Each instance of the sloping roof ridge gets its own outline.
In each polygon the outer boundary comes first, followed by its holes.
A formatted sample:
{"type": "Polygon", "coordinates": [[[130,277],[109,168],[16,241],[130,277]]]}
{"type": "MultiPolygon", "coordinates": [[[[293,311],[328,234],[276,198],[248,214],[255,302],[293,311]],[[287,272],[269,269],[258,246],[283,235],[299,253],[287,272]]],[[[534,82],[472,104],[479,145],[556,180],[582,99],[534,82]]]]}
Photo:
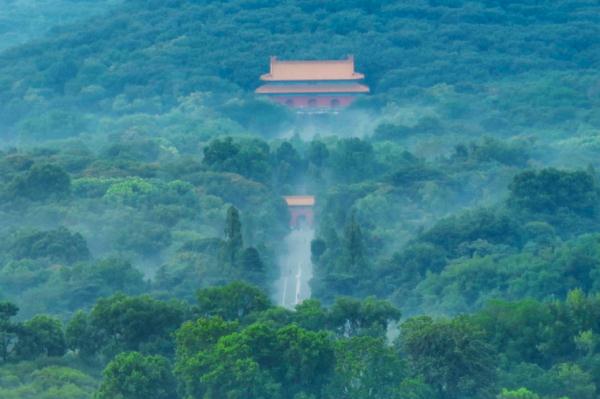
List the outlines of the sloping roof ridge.
{"type": "Polygon", "coordinates": [[[290,60],[282,60],[274,57],[273,61],[279,63],[335,63],[346,63],[353,62],[353,58],[339,59],[331,59],[323,60],[325,59],[310,60],[306,59],[290,60]]]}

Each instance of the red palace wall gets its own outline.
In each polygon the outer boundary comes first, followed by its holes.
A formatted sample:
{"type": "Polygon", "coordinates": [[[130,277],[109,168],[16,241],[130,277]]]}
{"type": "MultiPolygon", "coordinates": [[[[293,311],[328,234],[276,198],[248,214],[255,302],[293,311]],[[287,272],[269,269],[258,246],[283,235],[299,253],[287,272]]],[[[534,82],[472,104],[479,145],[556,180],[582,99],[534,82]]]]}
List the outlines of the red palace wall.
{"type": "Polygon", "coordinates": [[[306,96],[286,96],[276,96],[272,97],[273,100],[281,104],[297,108],[328,108],[345,107],[351,104],[356,98],[355,96],[332,95],[306,96]]]}
{"type": "Polygon", "coordinates": [[[314,221],[314,213],[312,207],[307,207],[296,206],[292,207],[289,207],[290,215],[290,228],[299,228],[303,223],[308,226],[312,228],[314,221]]]}

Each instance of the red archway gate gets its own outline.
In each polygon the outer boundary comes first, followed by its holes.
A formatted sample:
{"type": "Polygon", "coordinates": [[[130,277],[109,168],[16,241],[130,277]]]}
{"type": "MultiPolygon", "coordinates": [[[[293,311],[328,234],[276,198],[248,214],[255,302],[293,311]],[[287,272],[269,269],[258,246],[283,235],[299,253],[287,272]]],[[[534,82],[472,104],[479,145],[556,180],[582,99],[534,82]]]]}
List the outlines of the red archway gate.
{"type": "Polygon", "coordinates": [[[314,224],[314,214],[315,196],[304,195],[306,196],[285,196],[284,198],[288,206],[290,218],[289,223],[290,228],[295,229],[305,226],[313,228],[314,224]]]}

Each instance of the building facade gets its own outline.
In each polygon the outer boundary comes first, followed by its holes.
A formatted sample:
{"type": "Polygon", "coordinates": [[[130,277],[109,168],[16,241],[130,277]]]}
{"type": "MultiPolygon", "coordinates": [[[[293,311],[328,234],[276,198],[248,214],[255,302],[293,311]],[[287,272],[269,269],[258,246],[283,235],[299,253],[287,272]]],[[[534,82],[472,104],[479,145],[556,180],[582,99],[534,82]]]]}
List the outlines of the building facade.
{"type": "Polygon", "coordinates": [[[275,57],[271,57],[270,64],[270,72],[261,76],[262,85],[255,90],[257,94],[264,95],[276,102],[293,108],[299,111],[315,112],[324,111],[329,111],[348,106],[359,96],[370,92],[369,87],[362,83],[364,75],[355,71],[354,58],[350,55],[347,59],[341,60],[297,61],[281,61],[275,57]]]}

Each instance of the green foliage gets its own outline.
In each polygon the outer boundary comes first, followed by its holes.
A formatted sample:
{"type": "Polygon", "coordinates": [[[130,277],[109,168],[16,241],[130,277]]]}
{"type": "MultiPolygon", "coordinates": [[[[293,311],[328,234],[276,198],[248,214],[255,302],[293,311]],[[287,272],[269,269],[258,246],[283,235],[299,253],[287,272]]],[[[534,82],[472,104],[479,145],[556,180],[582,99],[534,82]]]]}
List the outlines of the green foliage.
{"type": "Polygon", "coordinates": [[[552,169],[545,169],[538,172],[532,171],[523,172],[515,177],[510,187],[511,195],[510,201],[516,206],[532,212],[547,213],[554,213],[564,209],[580,215],[590,217],[595,215],[599,194],[599,190],[593,176],[585,172],[569,172],[552,169]]]}
{"type": "Polygon", "coordinates": [[[61,269],[58,274],[49,279],[44,285],[35,289],[48,293],[47,300],[51,301],[49,307],[66,308],[73,311],[83,306],[91,306],[99,297],[108,296],[117,292],[123,292],[129,294],[140,294],[147,286],[144,281],[142,273],[133,267],[130,262],[117,258],[110,258],[101,260],[77,264],[73,267],[68,269],[61,269]],[[48,286],[54,286],[54,291],[49,291],[48,286]],[[118,280],[114,276],[119,276],[118,280]]]}
{"type": "Polygon", "coordinates": [[[241,141],[240,143],[234,143],[231,137],[221,140],[217,139],[204,148],[204,157],[203,162],[213,170],[237,173],[252,179],[259,181],[266,181],[271,170],[270,159],[270,150],[267,144],[263,140],[254,139],[241,141]]]}
{"type": "Polygon", "coordinates": [[[174,348],[169,336],[183,321],[187,310],[184,305],[176,301],[166,302],[156,300],[148,296],[129,297],[123,294],[117,294],[107,298],[101,298],[85,318],[81,313],[72,319],[67,328],[69,342],[72,350],[78,350],[90,355],[99,351],[110,355],[129,350],[157,353],[171,353],[174,348]]]}
{"type": "Polygon", "coordinates": [[[274,369],[277,380],[281,381],[284,397],[292,396],[301,391],[311,394],[319,395],[321,391],[327,382],[334,365],[334,352],[331,341],[325,332],[313,332],[304,330],[294,325],[290,325],[279,329],[276,333],[276,340],[275,351],[282,363],[274,369]]]}
{"type": "Polygon", "coordinates": [[[242,248],[243,250],[243,242],[239,212],[235,207],[230,207],[227,212],[225,227],[224,257],[226,264],[230,267],[234,267],[241,256],[242,248]]]}
{"type": "Polygon", "coordinates": [[[428,309],[442,309],[449,312],[462,312],[483,306],[491,299],[502,298],[516,300],[522,298],[536,298],[549,300],[557,297],[564,298],[570,290],[581,288],[584,292],[598,292],[594,282],[598,273],[597,254],[599,248],[597,235],[585,235],[553,248],[542,245],[529,251],[515,254],[505,250],[499,251],[484,247],[471,258],[465,257],[452,261],[438,274],[430,274],[417,284],[415,292],[409,294],[420,302],[419,306],[428,309]]]}
{"type": "Polygon", "coordinates": [[[227,322],[219,317],[212,317],[210,318],[201,318],[195,321],[188,321],[182,324],[175,334],[177,346],[177,356],[180,358],[187,358],[193,356],[195,353],[207,350],[212,346],[216,344],[221,337],[226,336],[238,330],[238,322],[227,322]]]}
{"type": "MultiPolygon", "coordinates": [[[[483,209],[465,213],[457,217],[451,217],[440,221],[430,229],[420,236],[420,241],[428,242],[436,245],[453,254],[459,254],[466,244],[479,240],[484,240],[494,245],[502,244],[519,247],[521,244],[521,234],[520,227],[516,221],[512,219],[510,214],[500,212],[490,209],[483,209]]],[[[464,249],[471,251],[468,247],[464,249]]]]}
{"type": "MultiPolygon", "coordinates": [[[[266,72],[269,55],[276,54],[283,58],[336,58],[355,53],[359,71],[364,72],[377,98],[370,103],[380,104],[389,98],[416,103],[429,103],[439,108],[437,114],[430,112],[418,122],[389,119],[382,126],[398,126],[414,135],[439,134],[445,123],[439,119],[475,119],[468,124],[487,131],[503,132],[536,126],[568,126],[577,118],[593,120],[596,97],[593,87],[595,56],[598,47],[593,6],[565,1],[540,9],[525,1],[506,3],[456,1],[400,3],[375,1],[322,3],[314,1],[207,3],[192,2],[164,3],[126,2],[108,18],[98,14],[94,19],[57,30],[43,41],[3,53],[0,94],[5,101],[0,110],[3,119],[12,123],[66,108],[155,120],[158,112],[171,108],[182,97],[202,94],[210,99],[195,110],[217,103],[215,108],[238,123],[269,134],[286,127],[292,118],[283,108],[244,94],[255,88],[259,75],[266,72]]],[[[26,2],[12,3],[2,18],[2,43],[20,43],[25,35],[47,31],[47,24],[58,20],[75,21],[79,15],[88,17],[108,8],[112,1],[64,6],[62,0],[44,1],[38,10],[26,2]],[[24,19],[31,13],[49,17],[24,19]]],[[[184,124],[186,130],[194,132],[197,126],[184,124]]],[[[198,117],[196,125],[207,123],[198,117]]]]}
{"type": "Polygon", "coordinates": [[[72,263],[77,261],[86,260],[91,256],[85,240],[81,234],[77,233],[72,233],[64,227],[61,227],[56,230],[41,232],[33,232],[20,235],[15,239],[11,247],[12,256],[17,259],[30,258],[28,259],[48,258],[53,261],[72,263]]]}
{"type": "Polygon", "coordinates": [[[353,337],[353,338],[337,341],[335,348],[336,363],[334,376],[328,390],[328,397],[335,398],[359,399],[364,397],[378,399],[403,397],[398,383],[402,380],[406,373],[404,362],[397,355],[391,347],[387,346],[382,339],[367,337],[353,337]]]}
{"type": "Polygon", "coordinates": [[[333,329],[341,336],[351,337],[361,335],[369,335],[377,337],[384,337],[387,331],[388,325],[392,325],[400,319],[400,311],[388,302],[379,300],[372,297],[367,298],[361,301],[350,298],[339,297],[331,307],[328,318],[333,329]]]}
{"type": "Polygon", "coordinates": [[[539,399],[539,395],[535,393],[530,391],[526,388],[518,388],[520,389],[512,390],[502,389],[501,395],[497,395],[499,399],[539,399]]]}
{"type": "Polygon", "coordinates": [[[32,116],[23,120],[18,124],[17,129],[20,138],[24,140],[37,140],[60,139],[79,135],[85,131],[86,123],[81,114],[54,110],[43,114],[32,116]]]}
{"type": "Polygon", "coordinates": [[[18,306],[10,302],[2,301],[0,304],[0,355],[3,362],[6,362],[9,356],[14,349],[14,342],[17,336],[17,333],[19,329],[19,325],[10,320],[15,316],[16,316],[19,310],[18,306]]]}
{"type": "Polygon", "coordinates": [[[259,312],[267,309],[270,305],[270,301],[263,291],[255,287],[242,282],[234,282],[223,287],[213,287],[199,290],[197,294],[198,306],[198,313],[203,317],[219,316],[225,320],[242,320],[253,312],[259,312]]]}
{"type": "Polygon", "coordinates": [[[423,375],[426,382],[432,386],[442,398],[453,398],[465,395],[489,395],[489,389],[493,386],[495,370],[494,366],[495,362],[493,348],[485,342],[483,332],[463,318],[459,318],[452,320],[433,320],[428,317],[418,317],[404,322],[401,327],[400,345],[402,352],[407,355],[416,372],[423,375]]]}
{"type": "Polygon", "coordinates": [[[103,373],[103,382],[95,396],[98,399],[111,399],[115,398],[130,399],[154,398],[159,399],[170,399],[176,396],[175,382],[168,360],[161,356],[145,356],[137,352],[124,352],[116,356],[106,367],[103,373]]]}
{"type": "Polygon", "coordinates": [[[317,296],[329,300],[337,295],[351,295],[355,291],[360,279],[369,275],[369,266],[366,255],[365,242],[361,228],[357,221],[354,211],[344,227],[343,236],[340,240],[334,230],[330,230],[328,242],[316,240],[311,243],[311,250],[316,250],[312,254],[313,259],[321,267],[317,270],[315,281],[311,284],[317,296]],[[324,251],[319,254],[320,249],[324,251]]]}
{"type": "Polygon", "coordinates": [[[94,378],[108,362],[98,397],[176,397],[175,383],[186,398],[293,398],[297,399],[362,398],[593,398],[600,387],[599,325],[600,257],[597,173],[600,123],[598,77],[600,34],[594,1],[337,1],[105,1],[24,0],[6,2],[0,13],[0,48],[14,47],[0,53],[0,297],[1,398],[90,398],[99,384],[94,378]],[[285,59],[337,59],[355,54],[357,71],[364,72],[372,93],[334,114],[297,115],[252,94],[272,54],[285,59]],[[313,263],[312,297],[291,310],[273,306],[269,299],[289,221],[288,210],[280,195],[315,194],[316,236],[310,247],[313,263]],[[471,313],[449,319],[415,318],[403,323],[397,348],[389,345],[401,312],[405,315],[471,313]],[[110,15],[97,15],[109,5],[117,5],[110,15]],[[14,48],[27,36],[40,40],[14,48]],[[80,21],[49,30],[58,21],[80,21]]]}
{"type": "Polygon", "coordinates": [[[266,286],[265,275],[265,266],[257,249],[253,247],[248,247],[243,252],[241,258],[241,270],[240,277],[254,285],[261,286],[266,286]]]}
{"type": "Polygon", "coordinates": [[[33,359],[40,356],[54,356],[58,357],[62,356],[66,353],[67,347],[61,322],[51,317],[43,315],[38,315],[23,324],[18,334],[19,338],[15,348],[17,356],[24,359],[33,359]]]}
{"type": "Polygon", "coordinates": [[[91,399],[96,388],[97,383],[93,377],[82,371],[59,364],[50,364],[26,362],[11,364],[0,368],[0,379],[2,383],[0,389],[1,398],[12,399],[35,399],[39,398],[48,399],[91,399]]]}
{"type": "Polygon", "coordinates": [[[374,151],[372,145],[367,141],[361,140],[357,138],[350,138],[340,140],[331,156],[331,160],[332,168],[338,179],[345,182],[356,182],[361,181],[376,173],[378,168],[375,159],[374,151]]]}
{"type": "Polygon", "coordinates": [[[485,137],[480,143],[472,142],[467,146],[460,144],[455,147],[455,152],[453,156],[453,161],[469,164],[470,163],[497,162],[505,165],[512,166],[525,167],[529,158],[525,145],[518,142],[505,142],[489,137],[485,137]]]}
{"type": "Polygon", "coordinates": [[[577,399],[590,399],[596,397],[596,387],[592,380],[591,375],[582,370],[578,365],[574,364],[563,363],[553,367],[550,373],[558,383],[558,390],[557,394],[567,397],[577,399]]]}
{"type": "Polygon", "coordinates": [[[360,227],[357,222],[354,214],[352,214],[350,219],[344,230],[344,254],[341,261],[345,263],[343,266],[345,271],[355,275],[366,274],[366,267],[364,251],[363,245],[364,246],[362,234],[360,227]]]}
{"type": "Polygon", "coordinates": [[[330,154],[328,149],[326,145],[320,141],[314,140],[310,142],[308,153],[308,158],[309,162],[319,168],[324,166],[330,154]]]}
{"type": "Polygon", "coordinates": [[[193,398],[210,398],[225,397],[240,398],[247,397],[268,398],[291,397],[299,393],[310,394],[319,394],[327,381],[333,366],[334,356],[332,345],[326,333],[306,331],[294,325],[290,325],[276,330],[264,324],[253,324],[241,331],[223,335],[230,326],[223,325],[219,318],[208,321],[185,325],[177,334],[178,342],[177,375],[184,383],[186,395],[193,398]],[[201,327],[202,343],[187,339],[191,331],[201,327]],[[200,379],[195,377],[202,374],[200,379]]]}
{"type": "Polygon", "coordinates": [[[27,198],[36,201],[40,201],[55,198],[61,198],[65,197],[70,193],[71,181],[69,176],[63,169],[58,166],[50,164],[34,164],[31,168],[24,176],[19,176],[12,182],[10,190],[16,198],[27,198]]]}
{"type": "Polygon", "coordinates": [[[110,200],[117,201],[132,202],[136,200],[136,197],[151,194],[157,189],[152,184],[140,178],[133,178],[124,181],[112,184],[106,192],[105,197],[110,200]]]}

